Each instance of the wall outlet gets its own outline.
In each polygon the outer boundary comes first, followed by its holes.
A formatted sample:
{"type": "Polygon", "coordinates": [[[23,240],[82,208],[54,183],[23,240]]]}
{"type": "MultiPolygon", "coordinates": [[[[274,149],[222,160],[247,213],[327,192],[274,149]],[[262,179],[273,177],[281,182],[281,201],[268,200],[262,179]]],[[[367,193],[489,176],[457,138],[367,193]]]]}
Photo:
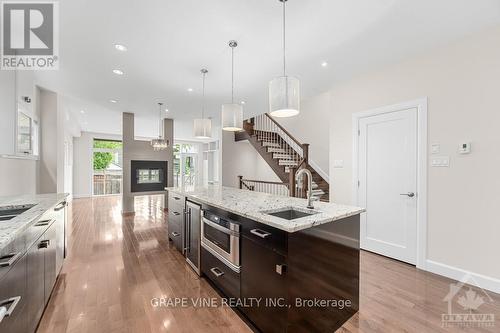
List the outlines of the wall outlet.
{"type": "Polygon", "coordinates": [[[449,167],[450,160],[449,156],[442,156],[438,157],[433,157],[431,161],[431,166],[434,167],[449,167]]]}

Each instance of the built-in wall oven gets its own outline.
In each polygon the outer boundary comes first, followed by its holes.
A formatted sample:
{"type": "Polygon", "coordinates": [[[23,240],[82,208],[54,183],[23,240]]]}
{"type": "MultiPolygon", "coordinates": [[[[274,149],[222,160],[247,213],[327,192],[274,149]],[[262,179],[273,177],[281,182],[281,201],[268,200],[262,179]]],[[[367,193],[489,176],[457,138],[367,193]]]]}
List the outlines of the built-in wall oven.
{"type": "Polygon", "coordinates": [[[201,245],[204,248],[224,263],[234,271],[238,273],[240,272],[240,225],[237,223],[227,218],[219,216],[211,211],[204,210],[202,214],[201,235],[201,245]]]}

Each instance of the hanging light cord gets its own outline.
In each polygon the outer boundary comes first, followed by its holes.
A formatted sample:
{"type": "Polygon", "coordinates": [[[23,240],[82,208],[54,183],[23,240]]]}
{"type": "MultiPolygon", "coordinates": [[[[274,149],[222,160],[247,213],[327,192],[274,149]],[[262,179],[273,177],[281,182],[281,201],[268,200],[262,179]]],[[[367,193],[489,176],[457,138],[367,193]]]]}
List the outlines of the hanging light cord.
{"type": "Polygon", "coordinates": [[[234,104],[234,47],[231,47],[232,63],[232,76],[231,74],[232,88],[231,86],[232,91],[231,95],[232,95],[231,103],[234,104]]]}
{"type": "Polygon", "coordinates": [[[158,103],[159,107],[159,139],[162,139],[163,137],[162,123],[161,112],[161,108],[163,103],[158,103]]]}
{"type": "Polygon", "coordinates": [[[281,0],[283,3],[283,76],[287,77],[286,76],[286,8],[285,10],[287,0],[281,0]]]}
{"type": "Polygon", "coordinates": [[[202,71],[203,76],[202,93],[202,119],[204,119],[205,103],[205,79],[206,73],[202,71]]]}

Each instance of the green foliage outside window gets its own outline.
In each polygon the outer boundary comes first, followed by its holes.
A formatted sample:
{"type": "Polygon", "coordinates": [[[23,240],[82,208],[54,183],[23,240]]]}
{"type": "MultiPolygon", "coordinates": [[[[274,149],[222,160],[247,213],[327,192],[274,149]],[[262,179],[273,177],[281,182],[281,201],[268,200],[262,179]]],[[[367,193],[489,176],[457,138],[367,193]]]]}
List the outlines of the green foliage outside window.
{"type": "MultiPolygon", "coordinates": [[[[104,170],[108,168],[112,161],[113,161],[114,157],[113,153],[109,152],[94,152],[94,157],[93,164],[94,170],[104,170]]],[[[121,141],[111,141],[94,139],[93,144],[93,148],[110,149],[121,149],[123,145],[121,141]]]]}

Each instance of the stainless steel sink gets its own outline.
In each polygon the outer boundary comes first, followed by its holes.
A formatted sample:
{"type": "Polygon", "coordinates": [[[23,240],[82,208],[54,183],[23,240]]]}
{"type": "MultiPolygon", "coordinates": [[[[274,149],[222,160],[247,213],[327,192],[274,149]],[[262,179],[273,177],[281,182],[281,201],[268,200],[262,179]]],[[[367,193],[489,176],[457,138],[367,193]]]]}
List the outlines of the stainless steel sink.
{"type": "Polygon", "coordinates": [[[12,219],[26,211],[35,206],[36,205],[21,205],[19,206],[15,206],[7,208],[1,208],[0,206],[0,221],[7,221],[12,219]]]}
{"type": "Polygon", "coordinates": [[[286,207],[288,208],[280,209],[282,210],[263,212],[266,214],[277,217],[287,220],[293,220],[304,217],[314,215],[320,213],[317,211],[309,210],[296,208],[292,207],[286,207]]]}

